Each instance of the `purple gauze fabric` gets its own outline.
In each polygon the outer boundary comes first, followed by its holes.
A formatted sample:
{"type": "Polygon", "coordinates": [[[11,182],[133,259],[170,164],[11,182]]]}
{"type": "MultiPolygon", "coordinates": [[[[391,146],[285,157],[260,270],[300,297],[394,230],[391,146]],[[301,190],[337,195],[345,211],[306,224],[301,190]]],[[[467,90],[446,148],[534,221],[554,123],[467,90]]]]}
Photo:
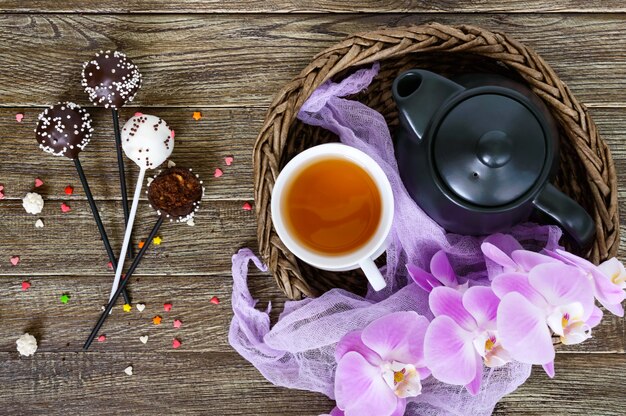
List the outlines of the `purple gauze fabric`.
{"type": "MultiPolygon", "coordinates": [[[[270,329],[269,310],[259,312],[247,286],[248,263],[252,260],[261,271],[267,269],[249,249],[241,249],[233,258],[233,290],[232,299],[234,315],[229,332],[229,342],[243,357],[249,361],[273,384],[285,387],[319,392],[334,399],[335,344],[348,332],[362,328],[375,319],[395,311],[412,310],[432,319],[428,304],[428,294],[412,283],[404,266],[410,262],[427,270],[432,255],[438,250],[444,249],[458,273],[476,284],[488,284],[485,260],[480,250],[480,238],[448,234],[424,213],[409,196],[399,176],[389,129],[382,115],[359,102],[342,98],[366,89],[378,73],[379,65],[375,63],[372,68],[359,70],[339,83],[329,81],[318,88],[304,104],[298,116],[301,121],[328,129],[339,136],[341,142],[359,149],[371,156],[385,171],[391,183],[395,200],[394,224],[388,240],[387,261],[384,273],[388,286],[380,292],[369,291],[364,298],[340,289],[333,289],[318,298],[287,302],[278,322],[270,329]]],[[[530,365],[511,363],[506,366],[484,372],[480,393],[473,398],[463,387],[443,384],[431,377],[424,381],[422,394],[410,400],[405,415],[435,416],[446,415],[490,415],[497,401],[523,383],[530,374],[530,365]]],[[[561,234],[557,227],[523,224],[512,230],[511,234],[529,249],[556,248],[561,234]]]]}

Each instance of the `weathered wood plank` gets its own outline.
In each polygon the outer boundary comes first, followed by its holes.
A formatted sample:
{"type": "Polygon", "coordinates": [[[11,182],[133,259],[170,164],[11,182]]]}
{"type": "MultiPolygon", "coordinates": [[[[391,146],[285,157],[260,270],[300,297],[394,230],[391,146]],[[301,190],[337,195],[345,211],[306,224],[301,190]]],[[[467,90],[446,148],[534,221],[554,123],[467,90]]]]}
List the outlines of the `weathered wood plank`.
{"type": "MultiPolygon", "coordinates": [[[[261,109],[233,108],[196,109],[190,108],[150,108],[145,113],[158,115],[167,121],[176,132],[175,145],[172,160],[182,166],[191,168],[199,174],[205,185],[205,200],[228,199],[249,199],[253,198],[252,147],[256,136],[262,124],[265,111],[261,109]],[[223,159],[227,156],[235,157],[232,166],[226,166],[223,159]],[[196,121],[192,117],[194,111],[202,111],[202,119],[196,121]],[[215,168],[220,168],[224,174],[218,178],[214,178],[215,168]]],[[[74,188],[74,196],[70,199],[84,199],[84,193],[72,162],[66,158],[49,155],[40,151],[35,140],[33,131],[41,108],[0,108],[0,149],[7,155],[12,155],[0,164],[0,183],[5,185],[4,195],[7,199],[21,198],[33,189],[35,176],[41,178],[46,184],[36,191],[51,200],[68,199],[63,190],[70,183],[74,188]],[[17,123],[15,117],[18,112],[24,114],[23,122],[17,123]]],[[[110,111],[99,108],[89,108],[96,130],[90,143],[80,158],[95,199],[121,200],[112,122],[110,111]]],[[[133,162],[125,158],[129,195],[131,199],[139,169],[133,162]]],[[[137,109],[122,109],[120,118],[122,125],[137,109]]],[[[157,171],[149,171],[147,175],[154,175],[157,171]]]]}
{"type": "MultiPolygon", "coordinates": [[[[69,201],[72,211],[68,213],[61,213],[60,201],[47,202],[41,216],[26,214],[19,201],[2,201],[0,203],[0,275],[21,276],[64,274],[82,276],[109,275],[107,268],[108,259],[86,201],[69,201]],[[33,225],[38,217],[43,218],[46,227],[38,229],[33,225]],[[21,261],[17,267],[9,262],[10,256],[20,256],[21,261]]],[[[138,275],[166,273],[189,275],[223,273],[230,271],[230,258],[239,247],[246,246],[256,247],[256,228],[253,211],[242,210],[242,203],[237,201],[208,201],[203,204],[193,227],[182,223],[164,224],[159,233],[163,239],[162,244],[149,249],[137,270],[138,275]]],[[[119,253],[124,231],[124,224],[120,202],[107,201],[99,203],[99,209],[115,253],[119,253]]],[[[146,203],[141,203],[134,229],[134,244],[145,238],[156,221],[156,216],[146,203]]]]}
{"type": "Polygon", "coordinates": [[[355,3],[347,0],[336,1],[330,0],[309,0],[299,1],[275,0],[271,1],[249,0],[222,1],[218,0],[135,0],[127,1],[122,4],[114,4],[109,0],[92,0],[88,1],[68,0],[61,2],[53,0],[31,0],[27,2],[16,0],[1,0],[0,11],[27,13],[54,12],[79,13],[279,13],[312,12],[348,13],[363,12],[373,13],[388,12],[438,13],[447,12],[496,12],[517,13],[538,12],[542,13],[555,12],[618,12],[626,10],[623,3],[618,0],[605,0],[598,4],[581,0],[561,0],[550,2],[542,0],[490,0],[478,2],[460,2],[453,0],[411,0],[407,1],[395,0],[386,1],[364,0],[355,3]]]}
{"type": "MultiPolygon", "coordinates": [[[[383,26],[397,26],[424,23],[434,19],[430,14],[398,14],[333,16],[312,14],[287,15],[32,15],[7,14],[0,16],[0,98],[3,106],[39,105],[43,102],[67,99],[84,102],[86,97],[79,87],[80,64],[100,48],[122,48],[135,60],[144,75],[144,87],[138,95],[136,105],[148,106],[235,106],[266,105],[274,94],[318,53],[349,34],[371,30],[383,26]]],[[[597,14],[515,15],[492,14],[452,15],[437,15],[436,20],[445,23],[468,23],[506,32],[537,50],[585,104],[624,106],[626,101],[623,85],[626,65],[622,52],[626,47],[626,39],[623,35],[626,15],[597,14]]]]}
{"type": "MultiPolygon", "coordinates": [[[[16,353],[0,353],[0,379],[4,385],[0,403],[6,414],[62,414],[101,415],[104,409],[132,410],[137,414],[202,414],[308,416],[328,412],[334,406],[333,402],[320,394],[283,389],[272,386],[248,363],[233,353],[190,353],[179,350],[167,353],[149,352],[116,354],[106,353],[38,353],[33,358],[19,359],[16,353]],[[123,371],[128,364],[133,366],[134,376],[127,376],[123,371]]],[[[499,403],[494,415],[585,415],[621,416],[626,405],[624,394],[626,363],[621,355],[560,354],[556,361],[557,377],[551,381],[538,368],[526,383],[499,403]]]]}
{"type": "Polygon", "coordinates": [[[556,377],[551,381],[539,367],[534,368],[530,379],[515,392],[503,399],[496,407],[494,415],[582,415],[623,416],[626,408],[626,396],[622,393],[626,387],[626,378],[622,376],[626,370],[626,361],[622,355],[603,355],[559,354],[556,360],[556,377]]]}

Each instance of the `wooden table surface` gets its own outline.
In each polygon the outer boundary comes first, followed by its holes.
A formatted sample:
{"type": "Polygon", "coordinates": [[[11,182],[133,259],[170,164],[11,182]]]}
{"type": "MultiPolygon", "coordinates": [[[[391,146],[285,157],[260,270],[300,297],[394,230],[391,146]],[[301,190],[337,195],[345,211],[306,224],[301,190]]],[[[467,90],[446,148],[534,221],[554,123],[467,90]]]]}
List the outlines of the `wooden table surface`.
{"type": "MultiPolygon", "coordinates": [[[[334,403],[320,395],[274,387],[227,345],[230,318],[230,257],[240,246],[256,247],[254,214],[241,208],[253,199],[251,150],[272,95],[303,68],[315,54],[353,32],[433,21],[472,24],[505,31],[538,51],[590,110],[603,136],[612,149],[618,173],[626,176],[626,3],[622,0],[488,0],[459,2],[452,0],[387,1],[311,0],[126,0],[118,3],[110,0],[0,0],[0,180],[6,196],[0,206],[0,414],[94,414],[314,415],[329,411],[334,403]],[[42,106],[66,99],[88,104],[79,82],[81,65],[98,49],[124,49],[138,65],[145,79],[135,102],[121,112],[123,120],[137,111],[159,114],[175,128],[177,140],[173,160],[198,172],[206,183],[205,204],[193,227],[168,224],[161,229],[162,244],[151,248],[129,287],[133,301],[147,304],[143,312],[124,313],[119,306],[104,326],[107,339],[85,353],[80,350],[109,292],[112,274],[84,195],[71,161],[43,154],[35,146],[33,129],[42,106]],[[41,216],[26,215],[20,199],[33,188],[36,176],[46,183],[37,190],[47,201],[41,216]],[[15,347],[15,339],[26,330],[39,338],[39,349],[34,357],[20,359],[15,347]],[[158,314],[164,317],[162,326],[154,326],[150,319],[158,314]],[[174,336],[183,341],[179,350],[171,348],[174,336]],[[76,188],[73,196],[63,194],[67,184],[76,188]],[[223,157],[234,156],[233,166],[224,166],[223,157]],[[61,213],[61,202],[70,204],[72,212],[61,213]],[[184,321],[180,330],[172,327],[173,318],[184,321]],[[59,301],[63,292],[72,296],[66,305],[59,301]],[[135,374],[130,378],[123,371],[131,363],[135,374]],[[24,279],[33,284],[26,292],[20,289],[24,279]],[[170,313],[162,311],[165,301],[174,304],[170,313]],[[34,228],[35,219],[42,218],[46,227],[34,228]],[[216,167],[225,171],[221,178],[212,177],[216,167]],[[18,255],[22,261],[13,267],[9,258],[18,255]],[[213,295],[221,299],[219,306],[208,302],[213,295]],[[203,112],[199,122],[192,118],[193,111],[203,112]],[[143,346],[138,337],[148,334],[149,342],[143,346]],[[14,119],[17,113],[25,114],[21,124],[14,119]]],[[[561,348],[556,361],[557,378],[551,380],[537,367],[527,383],[496,406],[497,415],[626,415],[626,327],[624,319],[607,316],[586,344],[561,348]]],[[[124,231],[109,111],[92,108],[97,133],[81,159],[116,252],[124,231]]],[[[284,300],[269,274],[251,273],[252,294],[280,310],[284,300]]],[[[134,245],[147,234],[155,219],[143,200],[135,229],[134,245]]],[[[621,181],[622,216],[625,212],[626,182],[621,181]]],[[[137,169],[128,165],[129,184],[135,184],[137,169]]]]}

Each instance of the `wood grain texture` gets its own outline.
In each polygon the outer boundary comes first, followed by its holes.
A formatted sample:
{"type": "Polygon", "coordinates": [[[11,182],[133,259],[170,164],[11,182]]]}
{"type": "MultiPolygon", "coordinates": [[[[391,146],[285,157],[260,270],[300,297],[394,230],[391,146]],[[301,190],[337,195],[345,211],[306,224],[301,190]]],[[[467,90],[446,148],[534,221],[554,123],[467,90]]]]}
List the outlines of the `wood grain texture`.
{"type": "Polygon", "coordinates": [[[74,13],[78,12],[85,13],[279,13],[312,12],[348,13],[361,12],[375,13],[386,12],[440,13],[451,12],[500,12],[515,13],[538,12],[544,13],[553,12],[620,12],[626,10],[624,3],[618,0],[604,0],[600,3],[577,0],[561,0],[549,2],[542,0],[489,0],[466,2],[459,2],[455,0],[390,0],[386,1],[366,0],[355,2],[347,0],[303,0],[299,1],[279,0],[264,1],[260,0],[237,0],[233,1],[213,0],[132,0],[114,4],[109,0],[66,0],[62,1],[52,0],[0,0],[0,11],[28,13],[55,12],[74,13]]]}
{"type": "Polygon", "coordinates": [[[504,31],[537,50],[582,102],[592,105],[624,106],[626,101],[623,86],[626,63],[622,51],[626,49],[626,39],[623,35],[626,15],[598,14],[515,15],[499,14],[458,15],[398,14],[333,16],[314,14],[285,15],[37,15],[4,14],[0,18],[0,100],[3,106],[30,106],[58,100],[73,100],[81,104],[87,100],[79,85],[81,63],[91,57],[96,49],[122,48],[135,60],[144,76],[144,84],[135,104],[142,106],[238,106],[267,105],[275,93],[307,64],[313,56],[351,33],[367,31],[384,26],[398,26],[422,23],[434,20],[449,24],[471,23],[491,29],[504,31]]]}

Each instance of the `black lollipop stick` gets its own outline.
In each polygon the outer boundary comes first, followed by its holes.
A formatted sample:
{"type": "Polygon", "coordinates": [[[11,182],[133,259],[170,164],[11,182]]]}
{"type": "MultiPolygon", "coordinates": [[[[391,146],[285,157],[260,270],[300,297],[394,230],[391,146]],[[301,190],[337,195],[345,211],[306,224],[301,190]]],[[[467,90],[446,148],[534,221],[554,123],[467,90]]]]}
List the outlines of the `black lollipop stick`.
{"type": "MultiPolygon", "coordinates": [[[[119,115],[116,108],[111,108],[113,121],[115,139],[120,186],[121,192],[122,204],[124,215],[125,225],[128,225],[129,217],[129,211],[125,173],[124,162],[119,124],[119,115]]],[[[128,248],[127,255],[129,259],[133,259],[133,247],[131,243],[128,248]]]]}
{"type": "MultiPolygon", "coordinates": [[[[117,268],[117,262],[111,246],[105,229],[103,224],[96,204],[92,194],[80,162],[77,155],[73,160],[85,193],[87,197],[94,219],[96,223],[106,251],[111,262],[114,270],[117,268]]],[[[130,300],[126,291],[124,290],[122,294],[126,303],[130,305],[130,300]]]]}
{"type": "Polygon", "coordinates": [[[83,351],[87,351],[109,315],[118,298],[130,280],[131,277],[157,233],[164,220],[163,216],[159,216],[159,218],[153,227],[145,243],[133,261],[126,274],[126,278],[122,280],[113,296],[105,308],[83,347],[83,351]]]}

